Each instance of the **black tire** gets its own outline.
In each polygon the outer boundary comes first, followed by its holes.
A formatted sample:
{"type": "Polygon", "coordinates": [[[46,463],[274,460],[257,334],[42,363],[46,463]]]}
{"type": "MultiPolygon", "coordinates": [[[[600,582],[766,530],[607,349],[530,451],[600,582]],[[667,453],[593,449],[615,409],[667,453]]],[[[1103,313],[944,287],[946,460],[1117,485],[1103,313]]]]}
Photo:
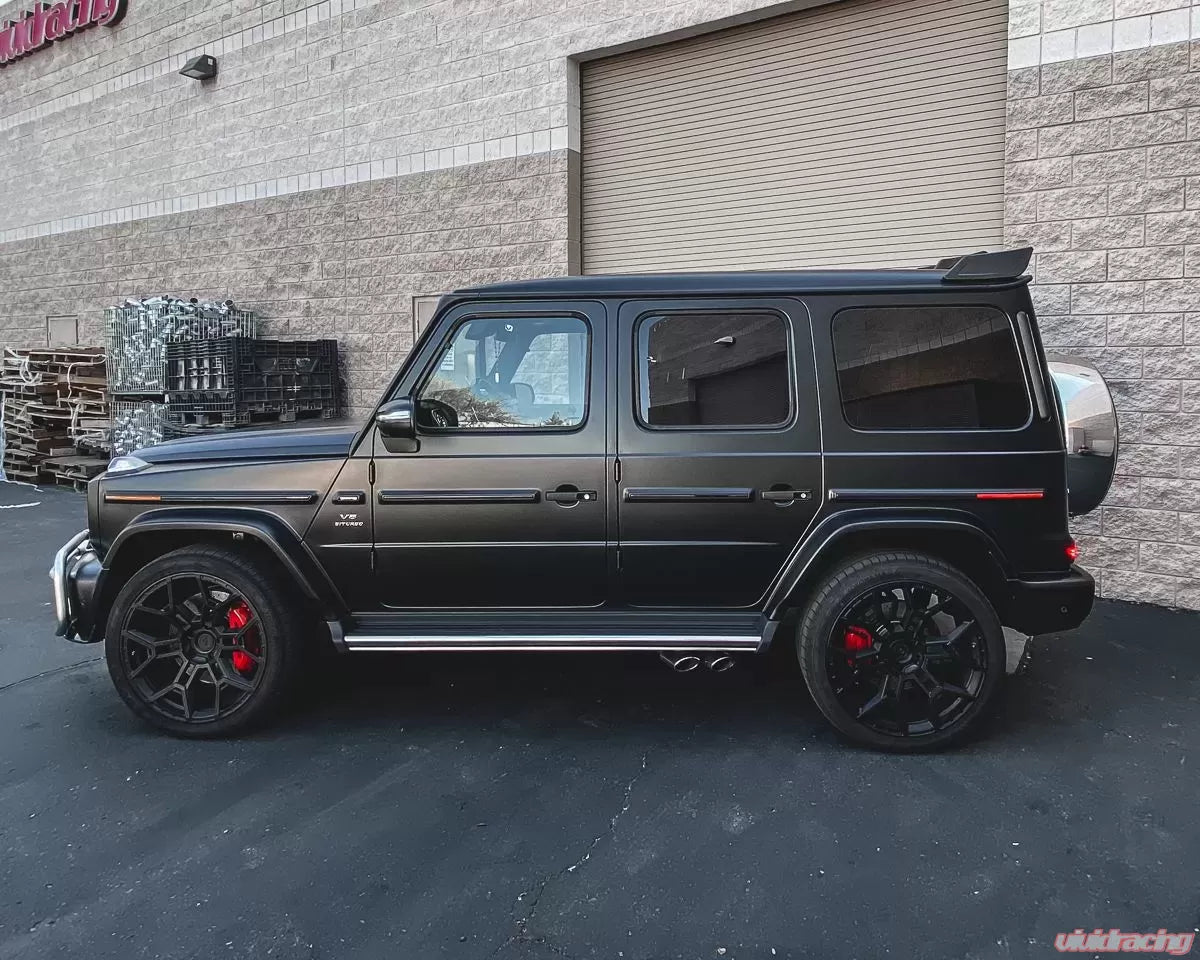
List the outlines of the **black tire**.
{"type": "Polygon", "coordinates": [[[911,552],[888,552],[857,557],[829,575],[816,589],[802,616],[797,634],[797,652],[804,679],[820,711],[841,734],[858,743],[877,749],[900,752],[932,751],[958,744],[977,733],[995,703],[1005,670],[1006,656],[1003,629],[990,601],[970,579],[938,558],[911,552]]]}
{"type": "Polygon", "coordinates": [[[184,738],[215,738],[244,732],[277,717],[296,685],[310,644],[301,604],[296,603],[295,588],[277,571],[236,552],[212,545],[182,548],[157,559],[133,575],[119,592],[108,617],[105,645],[107,668],[120,696],[137,716],[167,733],[184,738]],[[202,697],[212,708],[195,709],[202,697]],[[154,697],[160,684],[172,688],[154,697]],[[172,684],[168,679],[177,668],[180,672],[172,684]],[[152,609],[160,604],[172,613],[152,609]]]}

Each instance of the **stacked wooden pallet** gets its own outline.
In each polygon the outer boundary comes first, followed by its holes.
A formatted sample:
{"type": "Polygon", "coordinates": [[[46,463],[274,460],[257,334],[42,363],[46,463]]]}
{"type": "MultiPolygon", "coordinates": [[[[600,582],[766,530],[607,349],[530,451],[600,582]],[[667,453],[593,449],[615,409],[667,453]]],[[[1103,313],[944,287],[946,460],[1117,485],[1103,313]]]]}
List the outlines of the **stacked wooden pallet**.
{"type": "Polygon", "coordinates": [[[104,358],[102,348],[58,347],[39,349],[5,350],[0,368],[0,398],[3,402],[4,447],[3,470],[9,478],[33,482],[51,480],[79,487],[106,466],[108,411],[104,358]]]}

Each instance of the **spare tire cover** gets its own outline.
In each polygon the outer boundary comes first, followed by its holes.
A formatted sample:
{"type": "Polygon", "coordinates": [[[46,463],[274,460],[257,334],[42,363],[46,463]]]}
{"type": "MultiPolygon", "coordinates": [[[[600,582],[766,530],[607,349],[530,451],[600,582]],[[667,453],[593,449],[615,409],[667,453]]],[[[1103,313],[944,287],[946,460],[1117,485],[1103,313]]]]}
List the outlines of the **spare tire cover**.
{"type": "Polygon", "coordinates": [[[1108,493],[1115,471],[1119,445],[1119,430],[1117,414],[1112,395],[1102,375],[1088,360],[1074,356],[1049,355],[1047,359],[1062,416],[1067,454],[1068,506],[1071,516],[1083,515],[1097,508],[1108,493]]]}

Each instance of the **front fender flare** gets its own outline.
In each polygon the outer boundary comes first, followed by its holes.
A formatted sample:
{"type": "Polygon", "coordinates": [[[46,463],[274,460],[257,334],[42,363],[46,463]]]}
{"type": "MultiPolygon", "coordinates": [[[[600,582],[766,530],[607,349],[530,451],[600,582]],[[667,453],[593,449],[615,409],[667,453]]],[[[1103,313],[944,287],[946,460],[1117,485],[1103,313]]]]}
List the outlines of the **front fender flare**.
{"type": "Polygon", "coordinates": [[[998,574],[1005,579],[1011,576],[1010,565],[994,538],[967,512],[951,509],[926,508],[910,509],[884,507],[841,510],[828,516],[811,531],[776,579],[768,595],[765,611],[768,618],[774,620],[782,616],[788,600],[805,585],[806,579],[820,565],[820,561],[837,552],[850,538],[872,533],[918,531],[934,532],[970,538],[982,550],[995,566],[998,574]]]}
{"type": "Polygon", "coordinates": [[[340,620],[346,611],[344,602],[331,580],[297,533],[279,517],[265,511],[224,507],[220,508],[165,508],[144,512],[123,528],[103,555],[103,568],[95,593],[98,605],[92,620],[92,632],[102,631],[108,608],[114,598],[118,585],[109,586],[106,581],[121,557],[142,536],[178,533],[188,541],[196,534],[226,534],[231,540],[238,534],[254,540],[269,550],[281,563],[288,575],[305,596],[315,603],[323,618],[331,622],[340,620]]]}

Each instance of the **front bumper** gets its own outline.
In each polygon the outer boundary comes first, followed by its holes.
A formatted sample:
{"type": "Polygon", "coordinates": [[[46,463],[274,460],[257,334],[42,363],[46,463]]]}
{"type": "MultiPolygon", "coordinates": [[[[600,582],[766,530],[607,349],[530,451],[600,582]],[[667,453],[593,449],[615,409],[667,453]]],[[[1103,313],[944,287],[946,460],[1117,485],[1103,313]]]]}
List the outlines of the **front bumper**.
{"type": "Polygon", "coordinates": [[[1027,579],[1013,579],[1008,581],[1009,595],[1008,609],[1002,618],[1005,625],[1030,635],[1058,632],[1073,629],[1084,621],[1092,609],[1095,595],[1095,582],[1093,577],[1079,567],[1073,566],[1065,574],[1027,579]]]}
{"type": "Polygon", "coordinates": [[[78,639],[82,627],[90,626],[88,612],[102,568],[99,558],[88,538],[88,531],[84,530],[74,536],[56,554],[49,574],[52,582],[57,636],[89,643],[88,639],[78,639]]]}

